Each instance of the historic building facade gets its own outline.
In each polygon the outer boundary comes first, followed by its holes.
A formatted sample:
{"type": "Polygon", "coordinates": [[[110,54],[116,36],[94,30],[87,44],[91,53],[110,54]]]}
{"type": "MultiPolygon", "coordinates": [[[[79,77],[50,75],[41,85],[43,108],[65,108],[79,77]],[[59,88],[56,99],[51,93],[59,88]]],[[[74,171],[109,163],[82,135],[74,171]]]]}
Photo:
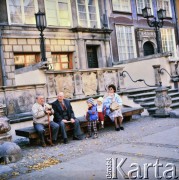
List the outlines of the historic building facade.
{"type": "Polygon", "coordinates": [[[111,30],[107,28],[104,28],[104,7],[105,5],[103,1],[99,0],[19,0],[1,0],[0,5],[0,10],[1,14],[0,19],[0,45],[1,52],[0,55],[2,70],[1,71],[2,76],[1,85],[16,85],[15,76],[23,71],[29,71],[36,67],[32,66],[41,60],[40,57],[39,33],[36,28],[35,15],[39,10],[46,13],[47,28],[44,31],[47,59],[50,63],[50,69],[55,70],[84,69],[93,68],[99,68],[106,67],[111,65],[112,59],[110,48],[110,36],[111,30]]]}
{"type": "Polygon", "coordinates": [[[157,17],[157,10],[161,8],[166,9],[167,17],[164,21],[164,26],[160,29],[162,39],[163,51],[173,51],[173,59],[176,55],[176,46],[178,42],[177,35],[178,35],[177,26],[176,9],[178,1],[172,0],[102,0],[15,0],[0,0],[0,45],[1,75],[0,84],[5,86],[18,85],[15,75],[34,70],[39,67],[36,64],[41,61],[40,54],[39,32],[36,28],[35,18],[34,14],[40,10],[46,14],[47,27],[44,31],[46,48],[46,53],[47,59],[50,63],[51,70],[59,71],[64,70],[75,70],[93,68],[98,68],[111,67],[113,62],[118,63],[131,59],[156,53],[157,45],[154,30],[147,25],[147,21],[141,15],[142,9],[146,6],[151,7],[153,15],[157,17]]]}
{"type": "Polygon", "coordinates": [[[142,15],[142,9],[145,7],[150,7],[154,17],[157,17],[157,11],[160,9],[166,9],[166,19],[164,19],[164,24],[162,28],[160,28],[162,45],[163,52],[172,51],[173,57],[177,57],[176,50],[176,46],[178,43],[177,37],[178,33],[176,23],[177,22],[176,11],[177,4],[175,4],[175,0],[128,0],[124,1],[120,0],[111,0],[108,7],[110,12],[109,16],[109,20],[110,28],[114,30],[111,35],[113,58],[114,62],[121,62],[126,60],[149,55],[155,54],[157,51],[157,45],[155,33],[154,28],[148,26],[147,21],[142,15]]]}

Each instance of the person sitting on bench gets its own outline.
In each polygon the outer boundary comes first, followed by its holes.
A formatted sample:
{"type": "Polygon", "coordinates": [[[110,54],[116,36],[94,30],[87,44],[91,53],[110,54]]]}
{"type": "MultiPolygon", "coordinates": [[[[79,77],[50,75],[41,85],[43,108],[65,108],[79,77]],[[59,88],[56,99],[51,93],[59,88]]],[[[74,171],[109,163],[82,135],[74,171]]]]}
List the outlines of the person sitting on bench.
{"type": "Polygon", "coordinates": [[[50,126],[52,133],[52,142],[48,141],[52,145],[56,144],[57,143],[57,139],[59,130],[59,125],[53,121],[53,115],[54,111],[51,107],[51,106],[46,103],[45,104],[44,96],[40,95],[37,95],[36,98],[36,103],[32,106],[33,122],[34,127],[38,134],[41,142],[42,147],[46,147],[45,138],[44,136],[45,128],[48,127],[48,113],[50,116],[50,126]]]}
{"type": "Polygon", "coordinates": [[[57,100],[51,104],[54,110],[54,121],[59,124],[61,131],[64,144],[66,144],[68,141],[67,135],[65,127],[65,124],[68,123],[73,124],[74,126],[73,140],[81,140],[83,139],[79,121],[75,116],[71,105],[70,101],[64,98],[64,94],[63,92],[59,92],[58,96],[57,94],[57,100]]]}

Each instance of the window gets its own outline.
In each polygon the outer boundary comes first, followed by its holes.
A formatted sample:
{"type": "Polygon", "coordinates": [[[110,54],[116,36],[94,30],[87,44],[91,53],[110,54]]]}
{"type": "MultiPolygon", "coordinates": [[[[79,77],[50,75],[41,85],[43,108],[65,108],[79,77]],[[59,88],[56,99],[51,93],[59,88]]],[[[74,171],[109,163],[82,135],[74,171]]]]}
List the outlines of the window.
{"type": "Polygon", "coordinates": [[[62,70],[71,69],[73,68],[72,61],[72,53],[59,53],[61,54],[57,53],[53,53],[55,54],[52,54],[52,61],[53,69],[56,70],[62,70]]]}
{"type": "Polygon", "coordinates": [[[173,56],[176,56],[176,45],[175,38],[174,29],[172,28],[167,28],[169,29],[165,28],[161,28],[160,31],[161,31],[162,47],[163,51],[165,52],[169,51],[173,52],[173,56]]]}
{"type": "Polygon", "coordinates": [[[53,26],[71,26],[71,13],[70,4],[70,0],[47,0],[45,1],[46,9],[47,24],[53,26]]]}
{"type": "Polygon", "coordinates": [[[39,59],[40,56],[37,54],[15,54],[14,57],[15,65],[15,69],[19,69],[24,67],[28,67],[27,66],[35,64],[40,61],[40,57],[39,59]]]}
{"type": "Polygon", "coordinates": [[[116,25],[116,29],[117,41],[118,47],[119,61],[124,60],[131,59],[136,57],[136,50],[134,38],[134,28],[131,26],[116,25]]]}
{"type": "Polygon", "coordinates": [[[157,0],[158,11],[160,9],[165,9],[166,11],[166,15],[167,17],[171,17],[171,9],[170,0],[157,0]]]}
{"type": "Polygon", "coordinates": [[[114,12],[115,11],[130,12],[131,12],[131,7],[130,0],[113,0],[112,3],[114,12]]]}
{"type": "Polygon", "coordinates": [[[8,0],[9,6],[9,20],[10,24],[35,24],[35,15],[33,15],[37,12],[38,8],[37,5],[37,1],[35,0],[8,0]]]}
{"type": "Polygon", "coordinates": [[[80,26],[85,27],[89,27],[94,28],[94,27],[98,28],[100,27],[99,22],[99,13],[97,0],[77,0],[77,4],[78,18],[78,22],[80,26]]]}
{"type": "Polygon", "coordinates": [[[137,12],[138,14],[142,14],[142,9],[146,7],[150,7],[152,12],[152,4],[151,0],[137,0],[137,12]]]}

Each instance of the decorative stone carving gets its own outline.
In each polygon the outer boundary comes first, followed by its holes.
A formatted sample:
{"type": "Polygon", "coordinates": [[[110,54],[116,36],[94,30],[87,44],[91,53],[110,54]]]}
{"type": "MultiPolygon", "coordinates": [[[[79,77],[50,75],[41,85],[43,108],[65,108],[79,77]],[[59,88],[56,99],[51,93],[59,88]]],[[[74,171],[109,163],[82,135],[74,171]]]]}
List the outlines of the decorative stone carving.
{"type": "Polygon", "coordinates": [[[71,76],[68,72],[68,74],[63,74],[63,76],[58,75],[55,79],[56,79],[56,81],[57,93],[61,91],[64,92],[65,97],[68,98],[73,98],[74,90],[74,86],[73,79],[72,74],[71,76]]]}
{"type": "Polygon", "coordinates": [[[49,75],[47,78],[47,84],[48,96],[56,96],[57,95],[55,90],[56,90],[55,84],[54,75],[49,75]]]}
{"type": "Polygon", "coordinates": [[[165,117],[169,116],[169,114],[171,110],[170,105],[171,107],[172,101],[172,100],[170,96],[168,94],[168,89],[165,87],[160,87],[156,89],[156,92],[155,105],[157,108],[156,112],[155,110],[155,115],[153,116],[160,117],[165,117]]]}
{"type": "Polygon", "coordinates": [[[115,88],[118,88],[118,82],[117,78],[116,71],[106,71],[103,75],[105,80],[105,84],[104,82],[105,86],[104,84],[106,91],[108,86],[108,85],[113,84],[117,87],[115,88]]]}
{"type": "Polygon", "coordinates": [[[0,163],[4,163],[6,164],[15,162],[21,158],[21,151],[20,147],[16,144],[11,142],[2,142],[4,143],[0,144],[0,163]]]}
{"type": "Polygon", "coordinates": [[[75,91],[75,96],[78,97],[82,97],[83,95],[83,91],[82,93],[83,89],[82,84],[82,80],[81,73],[80,72],[76,72],[75,74],[74,72],[74,77],[75,91]]]}
{"type": "Polygon", "coordinates": [[[83,73],[82,75],[83,91],[85,95],[86,96],[91,95],[95,95],[97,92],[97,78],[95,73],[93,72],[89,73],[83,73]]]}
{"type": "Polygon", "coordinates": [[[1,104],[0,107],[0,140],[0,163],[4,163],[6,164],[17,161],[21,156],[21,150],[19,146],[14,143],[10,142],[11,141],[12,136],[8,134],[11,128],[9,124],[9,120],[5,115],[5,105],[1,104]],[[8,141],[10,141],[9,142],[5,142],[8,141]]]}
{"type": "Polygon", "coordinates": [[[98,89],[100,94],[101,93],[105,92],[105,80],[103,75],[103,71],[97,71],[98,85],[98,89]]]}

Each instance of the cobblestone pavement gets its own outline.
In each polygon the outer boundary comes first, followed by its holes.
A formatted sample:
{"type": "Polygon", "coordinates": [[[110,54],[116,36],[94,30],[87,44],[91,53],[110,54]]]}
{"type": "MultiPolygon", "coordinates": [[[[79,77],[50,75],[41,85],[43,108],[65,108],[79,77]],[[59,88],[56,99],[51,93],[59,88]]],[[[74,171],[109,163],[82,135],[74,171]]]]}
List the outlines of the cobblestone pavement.
{"type": "MultiPolygon", "coordinates": [[[[159,132],[163,132],[167,130],[175,127],[179,127],[179,119],[167,118],[154,118],[149,116],[145,117],[144,116],[124,123],[125,130],[120,132],[114,131],[114,126],[106,127],[99,131],[99,137],[96,139],[85,139],[81,141],[77,141],[69,139],[69,143],[65,145],[61,143],[53,147],[49,147],[43,148],[39,146],[29,146],[27,138],[20,138],[15,141],[18,143],[22,149],[22,159],[18,162],[6,165],[0,165],[0,179],[9,179],[13,178],[18,179],[23,179],[25,173],[30,176],[29,177],[38,171],[45,172],[48,167],[54,167],[60,164],[66,163],[70,161],[74,161],[78,158],[83,157],[85,162],[85,156],[94,153],[99,153],[103,152],[108,149],[112,149],[111,153],[115,154],[116,150],[111,148],[119,146],[124,148],[125,155],[130,156],[130,152],[127,152],[129,148],[126,144],[130,145],[135,144],[131,147],[137,147],[133,150],[137,158],[138,157],[141,157],[140,149],[140,145],[146,146],[146,152],[148,146],[160,146],[159,142],[156,144],[154,138],[152,142],[142,141],[142,138],[155,134],[159,132]]],[[[176,145],[171,145],[169,141],[165,146],[161,144],[161,147],[169,148],[171,147],[177,153],[179,158],[179,140],[176,145]]],[[[169,161],[171,159],[174,161],[175,158],[168,157],[169,161]]],[[[63,172],[63,167],[57,170],[63,172]]],[[[175,161],[179,164],[179,159],[175,161]]]]}

